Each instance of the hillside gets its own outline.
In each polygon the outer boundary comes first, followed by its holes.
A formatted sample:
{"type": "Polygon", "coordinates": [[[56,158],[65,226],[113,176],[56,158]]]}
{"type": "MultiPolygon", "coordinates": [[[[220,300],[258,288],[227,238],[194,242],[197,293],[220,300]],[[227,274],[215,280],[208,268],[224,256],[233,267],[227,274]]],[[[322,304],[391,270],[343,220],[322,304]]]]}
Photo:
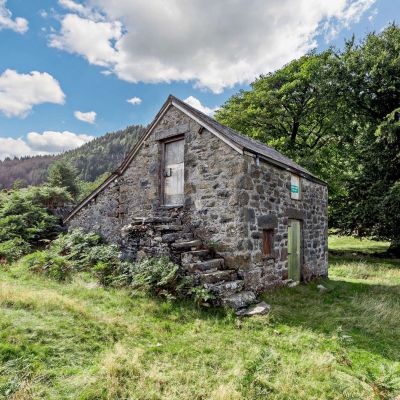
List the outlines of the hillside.
{"type": "Polygon", "coordinates": [[[145,128],[140,125],[133,125],[121,130],[105,134],[78,148],[56,156],[40,156],[16,158],[11,160],[7,159],[0,162],[0,188],[10,188],[17,179],[22,181],[23,185],[39,185],[45,181],[47,174],[47,170],[50,164],[59,159],[64,159],[69,161],[77,168],[80,178],[87,181],[93,181],[105,172],[112,172],[121,162],[127,153],[133,146],[145,128]]]}
{"type": "Polygon", "coordinates": [[[368,256],[369,250],[359,259],[346,250],[360,244],[353,239],[335,250],[348,254],[330,259],[330,278],[314,283],[267,293],[262,298],[272,306],[270,314],[246,319],[235,318],[231,313],[212,309],[202,310],[189,303],[157,299],[138,294],[132,296],[132,290],[102,288],[87,276],[81,275],[66,283],[61,283],[30,273],[19,265],[0,269],[0,399],[172,399],[176,400],[197,399],[275,399],[338,399],[395,399],[400,393],[399,369],[400,349],[400,331],[399,296],[400,273],[398,261],[378,259],[368,256]],[[318,291],[317,283],[322,283],[328,290],[318,291]]]}
{"type": "Polygon", "coordinates": [[[0,189],[12,187],[13,183],[17,180],[21,180],[21,184],[24,186],[33,185],[37,185],[43,182],[46,178],[48,166],[56,160],[60,158],[60,156],[53,156],[44,156],[24,157],[11,159],[7,159],[3,161],[0,160],[0,189]]]}

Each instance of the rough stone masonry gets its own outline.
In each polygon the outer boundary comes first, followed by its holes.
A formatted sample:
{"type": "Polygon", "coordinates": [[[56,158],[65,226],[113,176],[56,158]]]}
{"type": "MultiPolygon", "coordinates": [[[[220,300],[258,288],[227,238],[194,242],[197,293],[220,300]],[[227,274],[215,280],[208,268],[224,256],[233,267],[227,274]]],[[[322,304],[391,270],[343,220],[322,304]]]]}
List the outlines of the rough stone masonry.
{"type": "Polygon", "coordinates": [[[86,230],[98,232],[109,241],[120,244],[125,254],[133,260],[145,256],[166,255],[181,266],[185,273],[194,277],[195,284],[204,286],[215,293],[221,304],[240,308],[254,302],[256,294],[269,288],[285,285],[298,264],[299,280],[307,281],[315,277],[327,275],[327,188],[326,184],[292,161],[273,149],[231,130],[174,97],[170,96],[146,132],[121,166],[103,185],[77,206],[65,221],[70,228],[81,227],[86,230]],[[183,204],[168,205],[164,203],[165,179],[165,145],[176,139],[184,140],[183,155],[183,204]],[[299,235],[290,236],[292,220],[299,221],[299,235]],[[298,178],[298,199],[292,198],[293,176],[298,178]]]}

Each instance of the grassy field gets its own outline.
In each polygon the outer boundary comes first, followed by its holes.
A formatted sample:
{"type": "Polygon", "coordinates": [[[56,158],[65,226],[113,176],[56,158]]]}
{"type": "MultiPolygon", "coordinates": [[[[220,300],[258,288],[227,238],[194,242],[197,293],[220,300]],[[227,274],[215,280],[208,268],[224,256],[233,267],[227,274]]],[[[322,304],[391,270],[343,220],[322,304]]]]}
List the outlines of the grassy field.
{"type": "MultiPolygon", "coordinates": [[[[232,313],[215,310],[201,310],[189,303],[163,301],[140,296],[132,297],[128,291],[103,289],[92,284],[87,276],[78,276],[70,283],[64,284],[29,274],[17,265],[0,271],[0,398],[10,399],[287,399],[396,399],[400,392],[400,261],[376,259],[367,254],[372,251],[370,244],[355,247],[366,255],[351,255],[355,245],[352,241],[333,238],[331,246],[351,253],[330,258],[330,278],[310,284],[268,293],[263,299],[273,306],[270,315],[238,320],[232,313]],[[328,289],[323,293],[316,288],[320,282],[328,289]]],[[[372,242],[374,249],[387,246],[372,242]]]]}
{"type": "Polygon", "coordinates": [[[357,253],[359,252],[364,254],[381,253],[385,252],[389,247],[390,243],[382,241],[376,241],[365,238],[360,239],[351,237],[331,235],[329,238],[329,249],[332,250],[343,253],[357,253]]]}

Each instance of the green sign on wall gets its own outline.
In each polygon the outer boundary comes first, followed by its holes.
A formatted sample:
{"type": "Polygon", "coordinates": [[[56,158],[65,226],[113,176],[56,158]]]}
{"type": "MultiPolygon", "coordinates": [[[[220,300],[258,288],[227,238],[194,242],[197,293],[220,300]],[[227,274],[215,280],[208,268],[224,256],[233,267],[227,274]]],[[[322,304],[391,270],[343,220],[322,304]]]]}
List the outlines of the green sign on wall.
{"type": "Polygon", "coordinates": [[[297,185],[291,185],[291,192],[294,193],[298,193],[299,191],[299,189],[297,185]]]}

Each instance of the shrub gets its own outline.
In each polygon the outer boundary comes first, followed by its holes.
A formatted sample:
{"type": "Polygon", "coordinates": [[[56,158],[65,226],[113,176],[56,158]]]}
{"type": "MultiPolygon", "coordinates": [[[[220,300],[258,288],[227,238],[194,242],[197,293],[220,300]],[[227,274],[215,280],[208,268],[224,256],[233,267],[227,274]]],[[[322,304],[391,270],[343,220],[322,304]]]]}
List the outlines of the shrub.
{"type": "Polygon", "coordinates": [[[140,289],[157,294],[164,292],[175,293],[179,282],[178,266],[170,261],[167,257],[162,257],[158,258],[146,258],[134,264],[132,270],[132,287],[136,289],[140,289]]]}
{"type": "Polygon", "coordinates": [[[129,282],[126,263],[121,261],[118,246],[114,245],[103,244],[100,236],[94,233],[86,233],[81,229],[77,229],[61,235],[51,243],[46,251],[38,251],[24,258],[24,264],[33,271],[39,273],[43,273],[58,280],[65,280],[74,272],[88,271],[93,273],[101,284],[105,286],[115,284],[121,285],[121,282],[129,282]]]}
{"type": "Polygon", "coordinates": [[[34,245],[38,244],[47,239],[53,239],[61,230],[59,218],[51,214],[46,208],[32,200],[28,191],[19,190],[21,191],[12,191],[10,194],[1,196],[0,207],[0,243],[17,238],[34,245]]]}
{"type": "Polygon", "coordinates": [[[70,278],[73,271],[73,267],[72,267],[70,262],[64,257],[56,255],[47,249],[42,251],[37,251],[26,256],[22,260],[22,265],[24,265],[32,271],[36,273],[41,273],[46,275],[52,278],[60,281],[64,281],[70,278]]]}
{"type": "Polygon", "coordinates": [[[0,243],[0,264],[5,262],[10,263],[18,259],[28,252],[30,248],[29,244],[20,238],[13,238],[15,239],[8,240],[0,243]]]}
{"type": "Polygon", "coordinates": [[[74,265],[77,270],[83,270],[88,269],[99,261],[101,261],[101,257],[94,260],[89,265],[88,255],[92,252],[92,248],[98,249],[102,242],[101,238],[98,234],[92,233],[86,233],[81,229],[75,229],[65,234],[61,234],[58,238],[51,243],[50,250],[54,253],[65,257],[74,265]]]}
{"type": "Polygon", "coordinates": [[[199,306],[208,306],[210,301],[214,300],[215,299],[215,295],[210,292],[210,291],[203,287],[193,287],[189,292],[193,297],[195,303],[199,306]]]}
{"type": "Polygon", "coordinates": [[[60,187],[52,187],[47,185],[43,185],[38,187],[30,187],[26,192],[26,197],[32,201],[33,203],[44,207],[49,209],[53,209],[64,206],[65,204],[69,204],[73,202],[73,198],[66,188],[60,187]]]}
{"type": "Polygon", "coordinates": [[[92,233],[86,233],[81,229],[77,229],[61,235],[49,245],[47,250],[35,252],[23,258],[22,263],[33,272],[41,273],[61,281],[68,279],[73,272],[87,271],[93,274],[101,285],[118,287],[127,286],[153,294],[169,297],[193,297],[198,304],[205,304],[214,297],[204,288],[193,289],[192,279],[179,274],[179,266],[173,263],[168,257],[150,258],[145,258],[138,262],[133,263],[122,260],[120,251],[117,245],[103,243],[99,235],[92,233]]]}
{"type": "Polygon", "coordinates": [[[101,244],[88,249],[83,255],[81,259],[82,263],[85,268],[91,268],[100,262],[110,265],[112,267],[117,267],[121,261],[120,258],[120,251],[118,245],[113,245],[101,244]]]}
{"type": "Polygon", "coordinates": [[[129,286],[132,280],[132,272],[133,264],[128,262],[119,260],[118,262],[114,263],[109,263],[102,261],[98,261],[92,270],[94,275],[101,285],[105,286],[109,286],[120,287],[129,286]]]}

